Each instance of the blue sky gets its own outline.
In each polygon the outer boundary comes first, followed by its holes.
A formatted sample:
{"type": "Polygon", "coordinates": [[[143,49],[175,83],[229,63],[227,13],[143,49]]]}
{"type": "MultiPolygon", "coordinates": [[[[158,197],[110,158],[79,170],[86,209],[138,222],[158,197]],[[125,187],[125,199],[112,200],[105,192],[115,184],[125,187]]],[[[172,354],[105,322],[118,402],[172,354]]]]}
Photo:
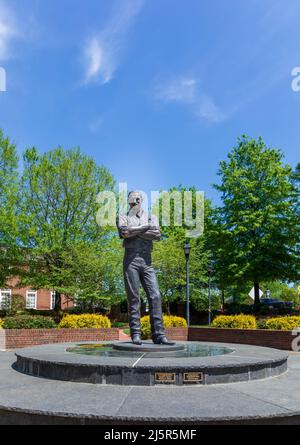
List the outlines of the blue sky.
{"type": "Polygon", "coordinates": [[[165,189],[177,184],[193,185],[215,199],[217,195],[210,185],[217,180],[218,161],[223,160],[242,132],[255,137],[262,135],[268,144],[282,149],[288,162],[294,166],[299,160],[300,93],[292,90],[292,68],[300,66],[300,45],[299,32],[300,0],[29,0],[0,0],[0,64],[7,72],[7,91],[0,94],[0,126],[17,144],[20,152],[32,144],[44,152],[61,144],[65,149],[80,145],[82,150],[110,169],[118,181],[127,181],[130,187],[147,191],[165,189]]]}

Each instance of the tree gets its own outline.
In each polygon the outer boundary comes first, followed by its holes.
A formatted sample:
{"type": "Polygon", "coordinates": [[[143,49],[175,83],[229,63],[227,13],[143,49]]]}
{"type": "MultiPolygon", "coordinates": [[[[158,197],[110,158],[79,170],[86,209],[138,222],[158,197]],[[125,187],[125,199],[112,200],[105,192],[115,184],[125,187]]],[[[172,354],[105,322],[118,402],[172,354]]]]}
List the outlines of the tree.
{"type": "MultiPolygon", "coordinates": [[[[170,224],[162,227],[163,240],[159,243],[155,243],[153,258],[153,264],[156,269],[163,302],[166,303],[169,312],[169,303],[177,301],[185,301],[186,278],[185,263],[185,258],[183,249],[186,238],[187,230],[191,229],[185,222],[184,192],[189,191],[193,193],[193,202],[192,211],[194,221],[196,216],[195,195],[196,191],[195,187],[186,188],[181,186],[171,188],[169,193],[173,194],[173,198],[179,191],[178,200],[171,198],[170,207],[170,224]],[[175,209],[176,205],[182,208],[181,219],[182,226],[175,225],[175,219],[174,214],[179,209],[175,209]]],[[[204,248],[204,240],[202,236],[189,239],[191,245],[190,264],[190,293],[191,301],[194,306],[205,306],[207,299],[207,295],[205,290],[207,283],[207,269],[208,253],[204,248]]],[[[156,204],[156,213],[158,212],[157,203],[156,204]]]]}
{"type": "Polygon", "coordinates": [[[76,303],[76,307],[92,312],[102,310],[107,312],[119,297],[124,295],[122,271],[122,248],[119,241],[116,236],[101,237],[101,243],[97,242],[88,244],[80,242],[76,244],[69,245],[67,249],[62,252],[62,260],[64,264],[64,270],[59,267],[56,270],[56,282],[60,282],[64,285],[58,290],[65,295],[70,297],[76,303]]]}
{"type": "MultiPolygon", "coordinates": [[[[155,245],[153,256],[153,264],[156,269],[163,302],[169,307],[170,303],[178,301],[185,301],[186,278],[185,259],[183,248],[185,240],[185,233],[183,232],[181,236],[173,233],[169,233],[168,237],[155,245]]],[[[203,248],[203,239],[190,239],[191,251],[189,263],[190,279],[190,294],[191,302],[195,308],[207,309],[207,273],[206,269],[207,259],[207,255],[203,248]]]]}
{"type": "MultiPolygon", "coordinates": [[[[296,223],[296,227],[299,232],[300,226],[299,228],[300,222],[299,224],[300,218],[300,163],[298,163],[294,172],[293,171],[292,179],[295,190],[294,197],[294,202],[297,221],[296,223]]],[[[298,271],[299,272],[300,266],[300,245],[299,238],[294,252],[295,258],[296,267],[298,271]]],[[[295,281],[299,280],[299,274],[297,275],[295,281]]]]}
{"type": "Polygon", "coordinates": [[[153,256],[153,263],[156,270],[161,294],[163,302],[166,304],[168,313],[170,313],[170,303],[177,301],[182,298],[182,293],[185,283],[184,255],[181,241],[172,235],[158,243],[155,243],[155,246],[153,256]]]}
{"type": "Polygon", "coordinates": [[[56,291],[55,311],[60,311],[62,290],[70,284],[70,276],[74,281],[74,288],[76,288],[76,268],[70,268],[70,262],[77,256],[73,253],[78,251],[78,245],[81,250],[81,260],[84,260],[85,252],[90,259],[90,248],[101,245],[102,240],[109,236],[109,229],[100,227],[96,223],[97,202],[96,197],[99,192],[105,190],[114,190],[114,179],[106,168],[97,166],[91,158],[82,154],[80,149],[65,150],[60,147],[47,153],[40,155],[35,148],[27,149],[24,155],[24,170],[22,178],[22,205],[28,216],[23,226],[23,233],[29,252],[28,256],[29,268],[27,275],[23,280],[38,288],[49,288],[56,291]],[[70,258],[65,257],[70,253],[70,258]]]}
{"type": "Polygon", "coordinates": [[[221,278],[226,282],[237,283],[241,280],[254,282],[255,294],[255,304],[259,304],[259,283],[263,281],[276,280],[295,280],[299,275],[299,264],[297,254],[297,246],[299,246],[299,222],[295,202],[297,192],[293,179],[291,166],[283,164],[283,155],[279,150],[267,147],[262,139],[255,140],[243,136],[238,142],[237,146],[228,154],[228,161],[221,162],[218,174],[222,184],[214,186],[221,194],[222,205],[216,209],[214,224],[215,236],[215,246],[214,253],[219,269],[225,270],[221,278]]]}
{"type": "Polygon", "coordinates": [[[0,287],[6,286],[7,279],[15,273],[19,265],[20,245],[18,242],[18,227],[20,214],[18,205],[19,197],[19,183],[18,158],[15,144],[11,143],[9,139],[3,135],[3,133],[0,129],[0,287]]]}
{"type": "MultiPolygon", "coordinates": [[[[205,249],[209,254],[209,259],[210,265],[213,270],[213,276],[214,282],[221,292],[222,298],[222,307],[224,308],[226,293],[226,289],[232,284],[232,280],[230,276],[230,259],[227,253],[229,250],[228,236],[223,229],[222,221],[218,209],[212,206],[211,202],[207,202],[205,214],[205,235],[204,239],[205,245],[205,249]]],[[[232,291],[230,296],[232,298],[232,291]]]]}

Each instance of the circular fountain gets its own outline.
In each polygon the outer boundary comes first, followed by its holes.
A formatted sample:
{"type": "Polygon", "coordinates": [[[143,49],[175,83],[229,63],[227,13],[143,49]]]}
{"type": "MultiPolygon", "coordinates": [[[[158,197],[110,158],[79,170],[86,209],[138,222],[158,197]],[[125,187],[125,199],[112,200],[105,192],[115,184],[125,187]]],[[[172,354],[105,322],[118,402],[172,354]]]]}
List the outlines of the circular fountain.
{"type": "Polygon", "coordinates": [[[274,349],[245,345],[233,345],[195,342],[177,343],[172,346],[160,345],[155,345],[151,342],[145,342],[140,346],[127,342],[103,342],[99,343],[59,344],[38,346],[21,350],[16,353],[17,358],[16,369],[21,372],[35,376],[58,380],[113,385],[149,386],[160,385],[206,385],[220,383],[229,383],[260,379],[276,376],[286,371],[288,354],[274,349]]]}

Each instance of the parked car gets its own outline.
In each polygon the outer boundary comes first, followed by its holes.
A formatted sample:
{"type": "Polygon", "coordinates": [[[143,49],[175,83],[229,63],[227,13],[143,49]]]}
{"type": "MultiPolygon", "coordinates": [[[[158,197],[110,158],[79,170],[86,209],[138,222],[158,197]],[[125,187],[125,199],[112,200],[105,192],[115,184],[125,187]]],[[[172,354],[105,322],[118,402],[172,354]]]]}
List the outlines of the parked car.
{"type": "Polygon", "coordinates": [[[279,308],[284,309],[282,308],[289,309],[293,309],[293,303],[270,298],[264,298],[266,299],[261,299],[261,304],[265,305],[271,308],[279,308]]]}

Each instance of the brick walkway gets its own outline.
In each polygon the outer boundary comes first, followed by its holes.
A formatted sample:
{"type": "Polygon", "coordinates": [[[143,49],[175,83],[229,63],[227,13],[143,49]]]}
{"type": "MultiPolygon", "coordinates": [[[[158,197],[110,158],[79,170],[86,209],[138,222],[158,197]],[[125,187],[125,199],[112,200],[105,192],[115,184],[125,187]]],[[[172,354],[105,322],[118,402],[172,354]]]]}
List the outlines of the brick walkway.
{"type": "Polygon", "coordinates": [[[119,329],[119,340],[122,341],[126,341],[130,340],[130,336],[124,333],[123,329],[119,329]]]}

